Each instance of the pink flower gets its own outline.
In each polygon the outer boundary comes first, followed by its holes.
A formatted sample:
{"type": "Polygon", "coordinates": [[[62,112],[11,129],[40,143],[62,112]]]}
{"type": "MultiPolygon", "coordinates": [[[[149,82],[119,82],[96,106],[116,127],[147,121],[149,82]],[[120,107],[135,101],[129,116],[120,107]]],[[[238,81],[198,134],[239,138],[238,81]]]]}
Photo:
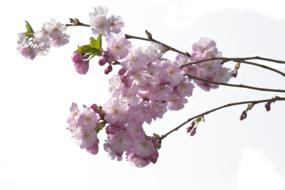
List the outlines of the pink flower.
{"type": "Polygon", "coordinates": [[[69,129],[71,129],[74,125],[74,123],[73,123],[76,119],[77,115],[79,114],[79,110],[77,105],[76,103],[72,103],[72,104],[69,111],[70,111],[70,114],[67,120],[67,123],[71,124],[70,125],[69,129]]]}
{"type": "Polygon", "coordinates": [[[30,59],[34,59],[36,57],[36,53],[34,49],[27,45],[25,46],[26,45],[22,45],[18,47],[18,51],[26,58],[30,59]]]}
{"type": "Polygon", "coordinates": [[[68,35],[65,33],[64,32],[66,31],[66,27],[65,25],[55,21],[54,19],[53,19],[48,22],[47,22],[43,25],[43,29],[42,30],[47,37],[48,37],[52,46],[58,47],[67,44],[69,41],[69,35],[68,35]]]}
{"type": "MultiPolygon", "coordinates": [[[[191,58],[181,54],[178,54],[176,57],[175,62],[180,66],[186,65],[187,64],[193,62],[193,60],[191,58]]],[[[182,69],[184,73],[196,76],[197,74],[197,66],[195,65],[189,65],[187,66],[182,68],[182,69]]]]}
{"type": "Polygon", "coordinates": [[[112,14],[112,16],[108,18],[108,20],[110,27],[111,31],[115,33],[119,33],[121,30],[121,29],[124,25],[124,23],[121,17],[119,16],[113,16],[112,14]]]}
{"type": "Polygon", "coordinates": [[[147,56],[143,53],[142,49],[138,48],[130,50],[126,58],[122,63],[123,68],[127,71],[131,71],[133,72],[140,71],[146,67],[148,63],[148,56],[147,56]]]}
{"type": "Polygon", "coordinates": [[[108,152],[110,156],[112,159],[117,158],[117,160],[121,160],[122,158],[123,153],[129,149],[132,145],[132,140],[127,133],[123,130],[119,130],[113,134],[109,134],[108,137],[108,141],[104,144],[104,148],[106,152],[108,152]]]}
{"type": "Polygon", "coordinates": [[[123,102],[115,98],[112,98],[103,106],[103,110],[107,113],[106,114],[104,118],[109,124],[114,124],[117,122],[121,123],[126,121],[126,120],[128,113],[128,106],[126,102],[123,102]]]}
{"type": "Polygon", "coordinates": [[[132,149],[126,153],[128,162],[129,161],[137,167],[144,167],[151,163],[156,163],[158,156],[158,152],[152,141],[152,140],[147,137],[144,139],[135,140],[133,149],[132,149]]]}
{"type": "Polygon", "coordinates": [[[94,12],[91,12],[89,15],[90,20],[89,21],[92,31],[95,34],[99,34],[108,35],[111,33],[119,33],[124,25],[124,24],[121,17],[117,16],[113,16],[113,15],[108,18],[107,15],[108,9],[105,7],[96,7],[95,9],[94,7],[94,12]]]}
{"type": "MultiPolygon", "coordinates": [[[[218,82],[226,82],[231,78],[231,74],[230,70],[226,68],[221,64],[221,60],[209,60],[211,61],[206,61],[201,63],[197,65],[196,66],[197,72],[191,75],[197,76],[199,78],[211,81],[218,82]]],[[[200,61],[202,60],[209,59],[222,56],[221,52],[219,52],[214,41],[208,38],[201,38],[197,43],[193,44],[193,50],[191,60],[195,62],[196,61],[200,61]]],[[[207,91],[214,88],[218,88],[218,85],[196,79],[195,82],[198,86],[207,91]]]]}
{"type": "Polygon", "coordinates": [[[131,43],[123,36],[115,36],[117,37],[109,36],[111,37],[107,38],[108,48],[108,52],[116,59],[121,59],[125,57],[126,57],[129,52],[129,48],[131,47],[131,43]]]}
{"type": "Polygon", "coordinates": [[[182,98],[177,97],[177,99],[173,99],[169,101],[168,102],[168,109],[171,110],[179,110],[183,108],[184,107],[184,103],[185,105],[188,101],[186,100],[188,99],[182,98]]]}
{"type": "Polygon", "coordinates": [[[179,95],[180,97],[191,96],[194,88],[193,82],[192,84],[188,79],[187,79],[183,80],[183,81],[179,83],[175,89],[175,90],[179,95]]]}
{"type": "Polygon", "coordinates": [[[97,137],[96,127],[99,122],[100,116],[90,108],[86,107],[83,108],[83,110],[79,110],[77,104],[73,103],[72,104],[70,110],[70,115],[68,118],[67,122],[69,123],[69,127],[68,128],[71,132],[76,141],[80,147],[80,148],[85,149],[91,153],[95,155],[98,151],[98,145],[99,141],[97,137]]]}
{"type": "Polygon", "coordinates": [[[151,156],[156,150],[152,142],[152,141],[145,139],[137,139],[139,140],[135,140],[134,145],[134,152],[137,156],[145,158],[151,156]]]}
{"type": "Polygon", "coordinates": [[[104,34],[109,33],[110,29],[108,19],[107,20],[106,15],[108,11],[109,10],[105,7],[96,7],[95,9],[94,7],[94,12],[91,12],[89,15],[90,21],[89,21],[91,29],[94,34],[101,34],[106,35],[104,34]]]}
{"type": "Polygon", "coordinates": [[[212,40],[208,38],[203,37],[205,38],[200,38],[198,42],[193,44],[192,48],[193,50],[192,55],[192,59],[199,59],[199,60],[203,59],[207,59],[215,57],[219,57],[220,56],[220,52],[217,50],[215,41],[212,40]]]}

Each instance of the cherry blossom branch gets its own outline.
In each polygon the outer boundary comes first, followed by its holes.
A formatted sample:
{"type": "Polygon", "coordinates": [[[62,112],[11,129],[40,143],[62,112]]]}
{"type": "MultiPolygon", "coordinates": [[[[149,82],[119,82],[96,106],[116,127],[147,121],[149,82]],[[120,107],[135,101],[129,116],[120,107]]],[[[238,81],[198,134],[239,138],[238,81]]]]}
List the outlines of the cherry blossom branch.
{"type": "Polygon", "coordinates": [[[188,74],[184,74],[188,77],[192,79],[198,80],[201,81],[212,84],[227,86],[239,88],[244,88],[254,90],[260,91],[273,92],[278,92],[285,93],[285,90],[281,89],[276,89],[264,88],[252,86],[240,84],[233,84],[229,83],[219,82],[214,81],[201,78],[188,74]]]}
{"type": "MultiPolygon", "coordinates": [[[[229,58],[225,57],[217,57],[189,63],[181,66],[181,68],[188,66],[188,65],[199,64],[203,63],[207,61],[216,60],[220,60],[224,61],[221,63],[227,63],[225,62],[233,61],[242,63],[246,64],[251,65],[272,71],[281,75],[285,77],[285,73],[282,72],[278,70],[268,66],[252,62],[248,61],[249,60],[260,60],[273,62],[281,64],[285,64],[285,61],[262,57],[260,56],[253,56],[251,57],[229,58]]],[[[125,34],[125,37],[128,39],[134,39],[152,42],[156,43],[163,46],[164,47],[168,50],[169,50],[191,57],[191,55],[187,52],[183,52],[164,43],[157,40],[153,39],[152,34],[146,30],[147,31],[145,31],[148,37],[149,38],[140,37],[127,34],[125,34]]]]}
{"type": "Polygon", "coordinates": [[[207,115],[211,113],[225,108],[239,105],[250,104],[253,106],[257,104],[269,102],[274,103],[272,102],[281,101],[285,101],[285,97],[283,97],[275,96],[275,97],[267,99],[256,100],[246,101],[237,102],[231,103],[226,104],[209,110],[202,113],[196,115],[188,119],[176,127],[164,134],[160,136],[160,140],[162,140],[174,132],[179,130],[182,127],[188,123],[192,121],[197,118],[206,116],[207,115]]]}
{"type": "MultiPolygon", "coordinates": [[[[285,73],[282,72],[278,70],[268,66],[252,62],[247,61],[250,60],[260,60],[273,62],[281,64],[285,64],[285,61],[262,57],[260,56],[253,56],[249,57],[241,57],[237,58],[223,57],[217,57],[189,63],[182,66],[181,67],[181,68],[194,64],[200,64],[207,61],[216,60],[222,60],[224,64],[226,62],[233,61],[242,63],[252,65],[266,69],[277,73],[283,75],[281,76],[285,76],[285,73]]],[[[182,54],[186,56],[191,57],[191,56],[188,52],[184,52],[164,43],[153,38],[152,34],[149,31],[145,30],[147,37],[147,38],[132,35],[128,34],[125,34],[126,39],[134,39],[152,42],[156,43],[162,46],[167,50],[170,50],[180,54],[182,54]]],[[[75,18],[70,18],[70,24],[66,24],[67,27],[74,26],[79,26],[90,27],[90,25],[81,22],[79,19],[75,18]]]]}

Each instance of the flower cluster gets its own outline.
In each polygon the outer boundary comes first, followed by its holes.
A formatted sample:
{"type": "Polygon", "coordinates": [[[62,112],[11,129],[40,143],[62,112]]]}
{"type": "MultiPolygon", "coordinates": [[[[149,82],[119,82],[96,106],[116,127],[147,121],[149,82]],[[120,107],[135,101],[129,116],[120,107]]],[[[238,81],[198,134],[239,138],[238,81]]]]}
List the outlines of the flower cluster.
{"type": "MultiPolygon", "coordinates": [[[[203,64],[196,64],[187,66],[183,68],[186,74],[210,81],[219,82],[226,82],[232,77],[231,70],[228,68],[223,67],[221,60],[211,60],[209,61],[203,61],[203,64]]],[[[176,58],[176,62],[181,66],[185,64],[213,58],[222,57],[222,53],[218,51],[216,47],[216,43],[212,40],[208,38],[201,38],[199,41],[193,44],[192,49],[191,57],[187,57],[179,54],[176,58]]],[[[205,81],[197,80],[193,80],[198,86],[207,91],[214,88],[218,88],[218,85],[214,84],[205,81]]]]}
{"type": "MultiPolygon", "coordinates": [[[[156,163],[161,142],[161,138],[157,135],[149,136],[145,133],[143,126],[145,123],[149,124],[158,118],[162,118],[168,110],[181,110],[188,101],[187,97],[192,95],[195,85],[207,91],[218,86],[218,85],[196,79],[200,78],[209,81],[226,82],[230,79],[231,73],[229,69],[224,67],[219,60],[209,60],[202,64],[195,64],[195,62],[222,56],[219,52],[214,41],[207,38],[201,38],[193,47],[192,56],[178,54],[175,60],[168,59],[163,55],[168,49],[164,45],[153,43],[146,47],[136,47],[120,32],[124,24],[121,17],[111,16],[107,18],[107,8],[97,7],[90,15],[90,28],[97,38],[91,37],[89,43],[78,47],[73,53],[72,58],[76,71],[80,74],[86,74],[89,69],[90,60],[99,56],[98,65],[103,66],[108,65],[104,71],[106,75],[113,71],[113,67],[118,66],[118,73],[109,79],[111,98],[102,106],[93,105],[89,108],[85,106],[80,110],[76,104],[72,103],[68,120],[69,129],[81,148],[85,149],[92,154],[97,154],[99,147],[98,133],[104,128],[107,136],[104,145],[104,149],[112,159],[122,160],[123,156],[137,167],[143,167],[151,163],[156,163]],[[102,48],[102,38],[106,43],[106,47],[102,48]]],[[[64,33],[65,25],[52,21],[45,24],[41,32],[35,32],[27,22],[27,32],[20,34],[19,45],[19,51],[26,57],[32,59],[40,53],[47,52],[50,46],[58,46],[66,44],[69,36],[64,33]]],[[[196,126],[187,131],[195,135],[196,126]]]]}
{"type": "Polygon", "coordinates": [[[80,147],[85,149],[91,153],[95,155],[98,151],[98,145],[99,141],[97,137],[97,132],[96,128],[99,122],[100,116],[90,108],[86,107],[82,108],[84,109],[80,111],[76,103],[72,103],[70,110],[70,115],[67,121],[69,125],[68,129],[72,132],[73,136],[76,140],[80,147]]]}
{"type": "Polygon", "coordinates": [[[26,31],[27,32],[18,34],[18,51],[25,57],[29,59],[33,59],[38,55],[46,55],[48,52],[51,46],[58,47],[59,47],[68,43],[69,41],[69,35],[65,34],[66,26],[52,19],[50,22],[45,23],[40,31],[34,31],[31,26],[27,21],[26,24],[26,31]]]}
{"type": "Polygon", "coordinates": [[[99,34],[108,35],[112,33],[119,33],[124,25],[124,24],[121,17],[112,15],[113,16],[107,17],[107,15],[108,9],[104,7],[96,7],[95,9],[94,7],[94,12],[91,12],[89,15],[89,19],[90,17],[89,23],[93,33],[95,34],[99,34]]]}
{"type": "Polygon", "coordinates": [[[150,162],[155,163],[158,157],[158,153],[157,149],[159,148],[160,144],[154,137],[147,136],[141,126],[130,125],[126,126],[118,124],[114,124],[106,127],[106,132],[108,135],[106,142],[104,143],[104,147],[105,151],[109,153],[109,154],[112,159],[116,158],[118,160],[122,160],[122,156],[125,151],[126,153],[127,160],[134,164],[135,166],[139,167],[143,167],[149,164],[150,162]]]}

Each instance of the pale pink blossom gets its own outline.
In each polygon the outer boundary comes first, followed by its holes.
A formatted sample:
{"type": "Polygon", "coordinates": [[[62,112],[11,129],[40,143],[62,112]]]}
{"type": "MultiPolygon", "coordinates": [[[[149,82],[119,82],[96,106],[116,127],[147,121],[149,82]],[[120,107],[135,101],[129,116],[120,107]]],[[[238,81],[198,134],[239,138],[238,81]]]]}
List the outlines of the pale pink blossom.
{"type": "Polygon", "coordinates": [[[129,51],[130,46],[131,48],[131,43],[123,36],[119,35],[117,36],[111,36],[107,38],[108,52],[116,59],[121,59],[127,56],[127,55],[129,51]]]}
{"type": "Polygon", "coordinates": [[[121,123],[126,121],[126,119],[128,112],[128,106],[126,102],[122,102],[115,98],[111,98],[103,107],[103,109],[106,113],[105,117],[104,118],[107,122],[111,124],[115,124],[117,122],[121,123]]]}
{"type": "Polygon", "coordinates": [[[109,21],[108,20],[106,16],[108,9],[105,7],[96,7],[95,9],[94,7],[94,12],[91,12],[89,15],[89,19],[90,17],[89,23],[93,33],[96,34],[101,34],[105,35],[105,34],[109,33],[110,29],[109,21]]]}
{"type": "Polygon", "coordinates": [[[187,79],[186,79],[184,80],[178,84],[176,88],[175,89],[175,90],[178,94],[181,98],[182,97],[188,96],[187,97],[191,96],[194,88],[194,84],[187,79]]]}
{"type": "Polygon", "coordinates": [[[142,49],[138,48],[135,48],[130,50],[126,58],[122,63],[123,68],[127,71],[132,71],[134,72],[139,71],[146,68],[146,67],[148,63],[148,56],[143,53],[142,49]]]}
{"type": "Polygon", "coordinates": [[[51,45],[57,47],[67,44],[69,41],[69,35],[63,32],[67,31],[66,30],[66,28],[65,24],[61,24],[60,22],[57,22],[53,19],[48,22],[46,22],[43,26],[42,30],[45,35],[49,38],[51,45]]]}
{"type": "Polygon", "coordinates": [[[73,137],[76,141],[80,148],[85,149],[91,153],[95,155],[98,151],[98,145],[99,141],[97,137],[97,133],[96,129],[98,122],[99,124],[100,115],[95,112],[91,108],[85,107],[81,110],[78,108],[77,104],[73,103],[72,104],[70,108],[70,115],[68,118],[67,122],[69,123],[69,127],[68,128],[71,132],[73,137]]]}
{"type": "Polygon", "coordinates": [[[171,110],[178,110],[182,109],[187,102],[188,102],[186,98],[181,98],[177,97],[176,99],[171,99],[173,100],[168,101],[168,109],[171,110]]]}
{"type": "Polygon", "coordinates": [[[117,33],[121,32],[121,28],[124,27],[124,23],[121,17],[119,16],[115,16],[113,15],[109,17],[108,20],[110,26],[110,30],[115,33],[117,33]]]}

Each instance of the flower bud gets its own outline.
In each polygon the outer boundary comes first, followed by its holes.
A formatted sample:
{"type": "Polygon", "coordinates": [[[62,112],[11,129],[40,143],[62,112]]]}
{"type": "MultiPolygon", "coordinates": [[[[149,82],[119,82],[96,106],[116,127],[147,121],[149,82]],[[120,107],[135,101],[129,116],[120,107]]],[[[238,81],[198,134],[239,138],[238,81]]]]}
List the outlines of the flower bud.
{"type": "Polygon", "coordinates": [[[123,75],[125,74],[126,70],[123,68],[121,68],[118,72],[118,74],[122,76],[123,75]]]}
{"type": "Polygon", "coordinates": [[[112,70],[112,65],[109,65],[104,71],[105,74],[109,74],[112,70]]]}
{"type": "Polygon", "coordinates": [[[72,56],[72,60],[75,64],[82,63],[84,58],[83,55],[77,52],[74,52],[72,56]]]}
{"type": "Polygon", "coordinates": [[[271,102],[267,102],[265,105],[266,111],[270,111],[271,109],[271,102]]]}
{"type": "Polygon", "coordinates": [[[240,120],[243,120],[247,118],[247,112],[245,111],[243,111],[240,117],[240,120]]]}
{"type": "Polygon", "coordinates": [[[99,110],[97,104],[92,104],[90,108],[93,109],[94,112],[98,112],[99,110]]]}
{"type": "Polygon", "coordinates": [[[89,62],[88,61],[84,61],[80,63],[76,63],[74,64],[76,71],[80,74],[86,74],[88,72],[89,68],[89,62]]]}
{"type": "Polygon", "coordinates": [[[103,58],[99,59],[99,62],[98,62],[100,66],[102,66],[106,64],[107,62],[106,58],[105,57],[101,57],[103,58]]]}

